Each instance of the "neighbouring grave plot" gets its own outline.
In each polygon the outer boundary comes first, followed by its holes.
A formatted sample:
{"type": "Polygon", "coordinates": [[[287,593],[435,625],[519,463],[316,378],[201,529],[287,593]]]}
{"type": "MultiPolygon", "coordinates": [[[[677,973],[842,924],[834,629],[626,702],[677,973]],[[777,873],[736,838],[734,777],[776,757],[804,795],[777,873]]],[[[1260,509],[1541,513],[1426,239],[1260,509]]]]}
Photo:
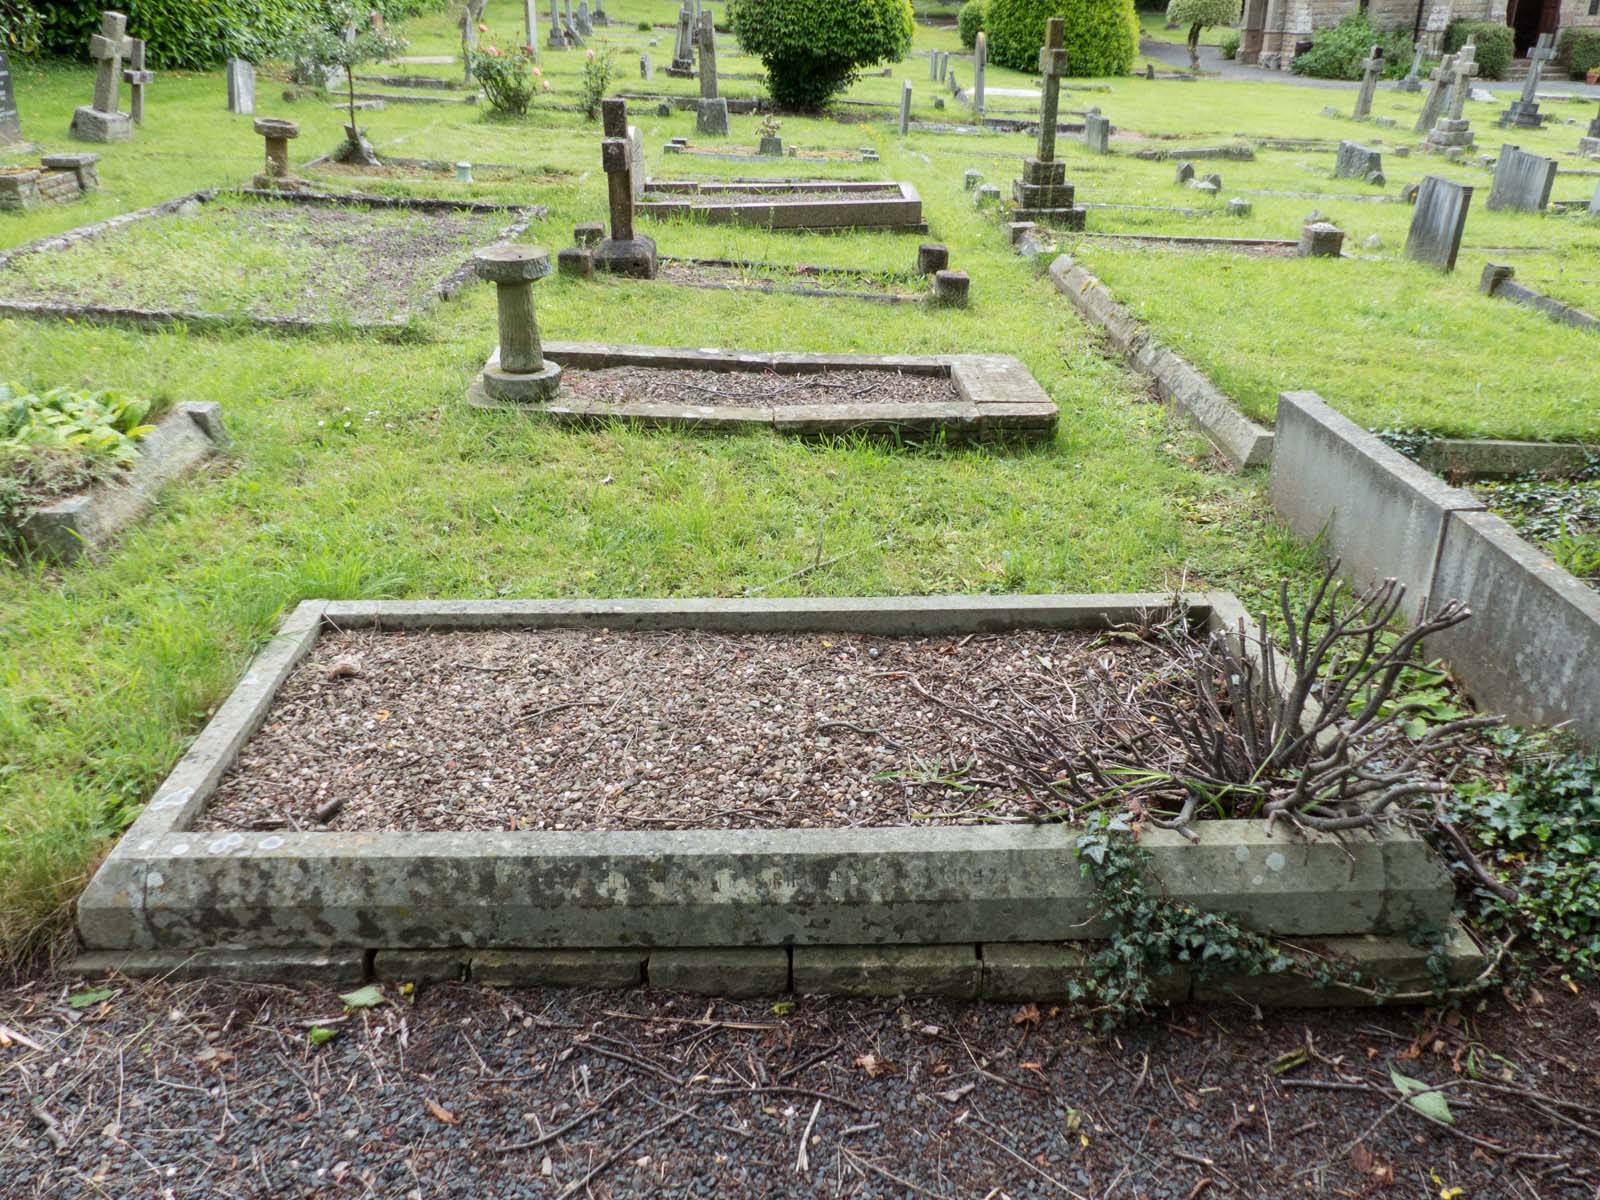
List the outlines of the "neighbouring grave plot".
{"type": "Polygon", "coordinates": [[[784,146],[780,137],[771,137],[758,146],[736,145],[703,146],[681,138],[674,138],[663,145],[663,154],[753,163],[794,161],[824,163],[860,163],[879,160],[877,151],[848,150],[835,148],[784,146]]]}
{"type": "Polygon", "coordinates": [[[471,276],[469,257],[472,247],[520,233],[542,210],[476,202],[241,191],[196,193],[26,245],[0,255],[0,314],[40,318],[211,327],[245,324],[291,332],[336,328],[375,332],[402,330],[437,301],[451,297],[471,276]]]}
{"type": "Polygon", "coordinates": [[[1094,232],[1075,236],[1074,242],[1101,243],[1145,250],[1157,253],[1235,253],[1261,257],[1299,257],[1303,254],[1300,241],[1287,239],[1216,237],[1207,236],[1094,232]]]}
{"type": "MultiPolygon", "coordinates": [[[[1054,995],[1106,927],[1095,883],[1078,865],[1079,818],[1096,804],[1041,788],[1041,760],[1013,763],[1023,728],[1086,729],[1085,710],[1139,726],[1199,686],[1188,656],[1216,633],[1259,671],[1253,626],[1231,595],[1139,595],[761,600],[306,602],[289,618],[97,873],[77,905],[87,966],[156,973],[197,955],[217,970],[289,975],[316,962],[431,979],[521,971],[524,981],[618,986],[641,981],[655,956],[730,956],[771,967],[771,989],[829,990],[824,962],[842,978],[891,953],[969,978],[974,995],[988,964],[1027,959],[1050,974],[1054,995]]],[[[1442,947],[1451,978],[1470,978],[1483,959],[1453,920],[1451,877],[1419,838],[1396,828],[1349,838],[1268,827],[1223,807],[1170,831],[1153,812],[1140,839],[1152,885],[1173,900],[1364,963],[1361,984],[1431,991],[1427,942],[1442,947]]],[[[1371,1002],[1374,995],[1256,976],[1220,981],[1263,1003],[1371,1002]]],[[[1161,977],[1164,999],[1192,994],[1183,968],[1161,977]]]]}
{"type": "Polygon", "coordinates": [[[927,232],[920,194],[911,183],[890,181],[783,180],[752,182],[713,180],[650,180],[645,184],[643,200],[634,206],[636,212],[658,217],[688,217],[713,223],[736,224],[767,228],[808,230],[875,229],[908,232],[927,232]]]}
{"type": "Polygon", "coordinates": [[[1491,510],[1506,519],[1515,531],[1589,588],[1600,591],[1600,453],[1589,452],[1576,470],[1568,474],[1530,472],[1511,480],[1473,480],[1468,489],[1483,500],[1491,510]]]}
{"type": "Polygon", "coordinates": [[[920,303],[926,301],[928,277],[909,272],[895,273],[850,268],[807,265],[794,266],[743,260],[661,256],[656,278],[662,282],[705,289],[745,290],[796,295],[853,299],[887,303],[920,303]]]}
{"type": "Polygon", "coordinates": [[[301,169],[305,172],[327,180],[351,183],[429,183],[452,182],[464,184],[537,183],[554,183],[573,177],[571,170],[550,168],[531,170],[513,165],[462,160],[440,160],[386,156],[379,164],[371,165],[340,161],[329,154],[309,161],[301,169]]]}

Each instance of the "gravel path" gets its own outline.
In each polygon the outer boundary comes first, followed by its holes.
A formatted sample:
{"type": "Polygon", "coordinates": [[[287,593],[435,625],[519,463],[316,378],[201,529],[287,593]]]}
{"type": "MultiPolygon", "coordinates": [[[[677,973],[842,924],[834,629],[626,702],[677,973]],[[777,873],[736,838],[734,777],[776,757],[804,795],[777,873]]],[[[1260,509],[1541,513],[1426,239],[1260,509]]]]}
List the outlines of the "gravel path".
{"type": "Polygon", "coordinates": [[[1052,1007],[805,999],[790,1005],[716,1003],[644,989],[621,993],[495,992],[457,985],[386,995],[382,1006],[347,1012],[332,992],[229,984],[98,984],[107,994],[73,1008],[66,980],[44,977],[0,993],[0,1189],[7,1199],[382,1197],[409,1200],[544,1197],[879,1197],[1200,1200],[1305,1196],[1483,1200],[1592,1200],[1600,1186],[1600,1063],[1594,990],[1575,995],[1553,979],[1516,1007],[1497,999],[1467,1018],[1416,1011],[1286,1012],[1257,1017],[1244,1009],[1179,1009],[1149,1025],[1100,1038],[1052,1007]],[[1448,1088],[1454,1127],[1432,1126],[1396,1100],[1389,1070],[1448,1088]],[[312,1026],[339,1034],[321,1048],[310,1045],[312,1026]]]}
{"type": "Polygon", "coordinates": [[[328,634],[282,688],[263,728],[246,747],[202,819],[207,829],[316,827],[316,810],[332,799],[343,802],[330,827],[349,830],[479,830],[827,827],[987,821],[1019,812],[1018,788],[990,765],[972,766],[985,727],[932,699],[948,697],[977,713],[1064,703],[1090,710],[1104,689],[1126,694],[1165,659],[1152,644],[1081,632],[920,639],[834,635],[745,635],[554,630],[531,632],[328,634]]]}

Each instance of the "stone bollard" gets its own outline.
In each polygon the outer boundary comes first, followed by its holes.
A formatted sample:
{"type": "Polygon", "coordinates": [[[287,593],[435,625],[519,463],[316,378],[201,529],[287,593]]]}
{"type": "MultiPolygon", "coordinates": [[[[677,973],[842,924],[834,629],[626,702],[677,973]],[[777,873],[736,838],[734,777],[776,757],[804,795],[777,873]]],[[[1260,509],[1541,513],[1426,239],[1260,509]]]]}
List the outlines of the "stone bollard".
{"type": "Polygon", "coordinates": [[[1298,255],[1304,257],[1337,257],[1341,255],[1344,231],[1325,221],[1307,223],[1303,226],[1299,240],[1298,255]]]}
{"type": "Polygon", "coordinates": [[[969,300],[970,282],[969,277],[964,271],[940,270],[934,275],[934,289],[931,302],[938,305],[956,307],[967,307],[969,300]]]}
{"type": "Polygon", "coordinates": [[[299,136],[299,128],[296,122],[275,118],[257,118],[253,123],[254,131],[265,139],[265,171],[255,179],[256,186],[268,188],[281,185],[293,178],[289,155],[289,141],[299,136]]]}
{"type": "Polygon", "coordinates": [[[532,282],[551,274],[550,255],[540,247],[526,245],[500,244],[475,252],[472,263],[478,276],[497,285],[499,348],[497,354],[486,367],[480,380],[484,402],[469,394],[469,399],[495,407],[549,402],[558,391],[562,367],[544,358],[531,292],[532,282]]]}
{"type": "Polygon", "coordinates": [[[557,265],[558,273],[564,276],[586,279],[593,279],[595,271],[592,250],[580,245],[561,249],[557,257],[557,265]]]}
{"type": "Polygon", "coordinates": [[[949,260],[949,249],[944,243],[921,243],[918,249],[916,270],[919,275],[933,275],[948,268],[949,260]]]}
{"type": "Polygon", "coordinates": [[[466,161],[457,161],[455,165],[456,181],[460,183],[473,183],[472,167],[471,163],[466,161]]]}
{"type": "Polygon", "coordinates": [[[577,246],[584,248],[592,248],[605,238],[605,225],[600,222],[590,222],[575,225],[573,230],[574,240],[577,246]]]}
{"type": "Polygon", "coordinates": [[[974,191],[982,181],[982,173],[975,169],[969,169],[964,172],[963,180],[964,190],[969,192],[974,191]]]}

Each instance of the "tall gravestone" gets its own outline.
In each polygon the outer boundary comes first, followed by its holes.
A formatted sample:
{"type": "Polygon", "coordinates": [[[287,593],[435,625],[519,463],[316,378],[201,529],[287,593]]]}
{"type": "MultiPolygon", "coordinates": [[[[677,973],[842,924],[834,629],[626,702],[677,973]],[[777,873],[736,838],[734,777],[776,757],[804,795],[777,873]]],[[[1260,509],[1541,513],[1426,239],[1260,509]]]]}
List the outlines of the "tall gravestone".
{"type": "Polygon", "coordinates": [[[228,61],[225,71],[227,91],[227,108],[229,112],[249,115],[255,112],[255,73],[252,64],[242,59],[234,58],[228,61]]]}
{"type": "Polygon", "coordinates": [[[551,15],[550,20],[550,29],[547,41],[547,48],[561,50],[568,48],[559,10],[559,0],[550,0],[551,15]]]}
{"type": "Polygon", "coordinates": [[[600,27],[607,27],[610,23],[609,15],[605,11],[603,5],[603,0],[596,0],[596,4],[591,16],[592,25],[600,27]]]}
{"type": "Polygon", "coordinates": [[[523,0],[525,35],[525,44],[532,53],[536,53],[539,44],[538,33],[537,0],[523,0]]]}
{"type": "Polygon", "coordinates": [[[1047,21],[1044,45],[1040,53],[1040,70],[1043,80],[1039,129],[1035,156],[1025,160],[1022,178],[1013,181],[1014,206],[1011,213],[1013,222],[1028,221],[1070,229],[1083,229],[1085,209],[1074,205],[1074,187],[1065,180],[1065,164],[1056,160],[1055,154],[1061,81],[1067,69],[1067,58],[1064,46],[1064,19],[1057,17],[1047,21]]]}
{"type": "Polygon", "coordinates": [[[583,47],[584,43],[583,37],[579,30],[575,19],[571,0],[564,0],[563,30],[566,41],[569,46],[583,47]]]}
{"type": "Polygon", "coordinates": [[[1488,210],[1541,211],[1547,206],[1557,169],[1555,160],[1520,150],[1516,145],[1502,145],[1497,161],[1491,192],[1486,204],[1488,210]]]}
{"type": "Polygon", "coordinates": [[[0,145],[21,140],[20,115],[16,105],[12,79],[8,57],[0,47],[0,145]]]}
{"type": "Polygon", "coordinates": [[[1369,118],[1378,80],[1381,75],[1385,65],[1382,46],[1373,44],[1368,58],[1362,62],[1363,73],[1353,114],[1353,119],[1362,120],[1369,118]]]}
{"type": "Polygon", "coordinates": [[[1423,55],[1423,48],[1419,43],[1415,48],[1413,60],[1406,76],[1401,79],[1397,85],[1398,90],[1410,93],[1419,93],[1422,89],[1420,71],[1423,55]]]}
{"type": "Polygon", "coordinates": [[[1556,52],[1553,34],[1545,33],[1539,36],[1536,46],[1529,51],[1529,70],[1519,99],[1513,102],[1501,115],[1498,122],[1501,127],[1512,126],[1537,129],[1542,127],[1544,119],[1540,114],[1537,99],[1537,91],[1543,65],[1555,56],[1556,52]]]}
{"type": "Polygon", "coordinates": [[[144,93],[146,86],[153,82],[154,73],[146,69],[146,42],[142,39],[129,39],[129,58],[127,67],[122,71],[122,80],[129,85],[130,93],[129,115],[134,125],[142,125],[144,113],[144,93]]]}
{"type": "Polygon", "coordinates": [[[987,38],[985,33],[981,31],[977,34],[975,45],[974,59],[973,111],[981,120],[985,111],[985,95],[987,52],[987,38]]]}
{"type": "Polygon", "coordinates": [[[635,170],[635,144],[629,135],[625,100],[608,97],[601,102],[603,127],[602,164],[607,175],[611,236],[599,242],[594,249],[595,268],[617,274],[648,279],[655,278],[658,268],[656,245],[651,238],[636,233],[634,226],[635,191],[632,177],[635,170]]]}
{"type": "Polygon", "coordinates": [[[679,10],[673,61],[668,69],[668,74],[680,77],[687,77],[693,74],[694,66],[693,57],[694,17],[690,4],[684,3],[679,10]]]}
{"type": "Polygon", "coordinates": [[[75,110],[69,133],[74,139],[97,143],[131,141],[133,133],[131,116],[119,111],[123,61],[131,50],[130,40],[126,35],[126,15],[106,10],[102,14],[101,31],[91,38],[90,55],[96,64],[96,78],[93,104],[75,110]]]}
{"type": "Polygon", "coordinates": [[[1455,59],[1455,55],[1446,55],[1435,69],[1429,74],[1430,84],[1421,113],[1414,127],[1415,132],[1426,134],[1431,131],[1444,109],[1455,59]]]}
{"type": "Polygon", "coordinates": [[[594,29],[591,19],[587,0],[579,0],[574,20],[575,27],[580,36],[587,37],[593,36],[594,29]]]}
{"type": "Polygon", "coordinates": [[[726,136],[729,132],[729,118],[727,100],[719,96],[719,88],[713,18],[709,10],[701,13],[699,29],[700,75],[700,97],[697,108],[697,132],[709,136],[726,136]]]}
{"type": "Polygon", "coordinates": [[[1414,212],[1404,251],[1407,257],[1445,271],[1454,270],[1474,187],[1431,175],[1425,177],[1418,191],[1414,212]]]}
{"type": "Polygon", "coordinates": [[[909,80],[903,81],[899,117],[899,132],[901,136],[906,136],[909,132],[911,114],[912,86],[909,80]]]}
{"type": "Polygon", "coordinates": [[[1472,78],[1477,75],[1479,68],[1475,60],[1475,44],[1469,40],[1457,55],[1449,74],[1451,87],[1448,115],[1440,118],[1429,132],[1423,148],[1437,152],[1447,152],[1454,148],[1464,149],[1472,145],[1473,137],[1469,123],[1464,117],[1464,105],[1470,91],[1472,78]]]}

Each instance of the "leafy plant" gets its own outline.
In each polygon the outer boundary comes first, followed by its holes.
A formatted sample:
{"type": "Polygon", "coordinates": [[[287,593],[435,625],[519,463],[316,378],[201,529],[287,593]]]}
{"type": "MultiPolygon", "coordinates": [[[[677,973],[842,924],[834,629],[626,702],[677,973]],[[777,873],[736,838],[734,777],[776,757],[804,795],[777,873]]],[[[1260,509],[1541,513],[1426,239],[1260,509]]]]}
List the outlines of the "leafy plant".
{"type": "Polygon", "coordinates": [[[1600,585],[1600,451],[1587,452],[1584,465],[1563,478],[1551,478],[1532,472],[1510,481],[1477,483],[1472,489],[1508,520],[1519,533],[1534,542],[1575,575],[1600,585]]]}
{"type": "Polygon", "coordinates": [[[1240,0],[1170,0],[1167,11],[1168,22],[1189,26],[1187,42],[1192,70],[1199,71],[1199,37],[1204,27],[1236,25],[1240,16],[1240,0]]]}
{"type": "Polygon", "coordinates": [[[1137,56],[1140,28],[1132,0],[993,0],[989,0],[984,24],[990,57],[996,64],[1031,73],[1037,71],[1047,18],[1058,16],[1065,18],[1065,44],[1068,74],[1083,77],[1127,75],[1137,56]]]}
{"type": "Polygon", "coordinates": [[[614,72],[616,51],[610,48],[598,56],[592,48],[586,51],[586,59],[581,78],[580,90],[581,100],[587,120],[597,120],[600,115],[601,103],[611,82],[614,72]]]}
{"type": "Polygon", "coordinates": [[[977,33],[983,30],[986,14],[987,0],[968,0],[960,9],[958,17],[958,34],[964,47],[970,50],[975,46],[977,33]]]}
{"type": "Polygon", "coordinates": [[[343,70],[347,85],[348,107],[347,140],[337,155],[340,160],[376,166],[378,159],[362,135],[356,120],[354,70],[359,65],[391,59],[404,49],[408,42],[383,28],[375,27],[368,18],[368,10],[359,8],[348,0],[333,0],[319,16],[296,27],[285,40],[283,48],[287,55],[300,62],[321,68],[343,70]]]}
{"type": "Polygon", "coordinates": [[[0,50],[16,54],[30,54],[39,48],[42,22],[39,10],[35,5],[19,0],[0,0],[0,50]]]}
{"type": "Polygon", "coordinates": [[[550,83],[542,78],[542,70],[537,64],[535,50],[531,45],[519,46],[503,52],[492,38],[488,44],[469,49],[466,56],[472,77],[480,85],[491,108],[498,113],[511,116],[524,116],[539,91],[550,91],[550,83]]]}
{"type": "Polygon", "coordinates": [[[817,110],[854,81],[863,67],[902,57],[911,45],[914,26],[910,0],[730,0],[727,15],[743,51],[761,59],[766,69],[768,93],[781,109],[817,110]]]}
{"type": "Polygon", "coordinates": [[[1362,65],[1375,45],[1382,47],[1385,63],[1382,77],[1399,77],[1408,69],[1413,52],[1413,46],[1408,30],[1377,31],[1362,11],[1347,15],[1338,25],[1315,32],[1311,49],[1293,59],[1291,69],[1294,73],[1317,78],[1357,80],[1363,76],[1362,65]]]}
{"type": "Polygon", "coordinates": [[[1225,60],[1236,60],[1241,41],[1241,34],[1236,30],[1230,30],[1220,36],[1218,43],[1219,56],[1225,60]]]}
{"type": "Polygon", "coordinates": [[[11,524],[43,500],[83,486],[114,469],[131,464],[138,456],[138,441],[154,427],[141,423],[151,410],[150,402],[109,391],[83,392],[60,387],[35,395],[13,384],[0,384],[0,524],[11,524]]]}
{"type": "Polygon", "coordinates": [[[1600,29],[1588,28],[1568,28],[1562,32],[1559,42],[1557,61],[1562,68],[1575,77],[1583,77],[1589,70],[1600,66],[1600,29]]]}
{"type": "Polygon", "coordinates": [[[1479,66],[1479,77],[1487,79],[1499,79],[1503,77],[1514,54],[1514,35],[1511,27],[1501,22],[1457,20],[1450,23],[1445,32],[1444,53],[1455,53],[1463,47],[1469,38],[1475,43],[1475,60],[1479,66]]]}

